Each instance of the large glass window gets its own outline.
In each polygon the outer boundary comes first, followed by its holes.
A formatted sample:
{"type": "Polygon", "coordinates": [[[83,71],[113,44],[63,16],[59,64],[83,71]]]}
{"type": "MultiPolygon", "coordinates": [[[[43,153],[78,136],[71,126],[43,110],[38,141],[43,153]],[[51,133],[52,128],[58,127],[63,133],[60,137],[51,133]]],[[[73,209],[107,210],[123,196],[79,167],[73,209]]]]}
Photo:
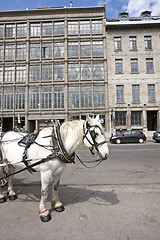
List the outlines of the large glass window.
{"type": "Polygon", "coordinates": [[[52,43],[43,43],[42,46],[42,58],[52,58],[52,43]]]}
{"type": "Polygon", "coordinates": [[[129,36],[130,50],[137,50],[137,41],[135,36],[131,36],[130,38],[129,36]]]}
{"type": "Polygon", "coordinates": [[[103,56],[103,41],[93,41],[92,46],[92,52],[94,57],[99,56],[103,56]]]}
{"type": "Polygon", "coordinates": [[[89,41],[85,42],[81,42],[80,45],[80,54],[82,57],[85,56],[91,56],[91,45],[89,41]]]}
{"type": "Polygon", "coordinates": [[[114,37],[114,49],[115,51],[122,50],[121,37],[114,37]]]}
{"type": "Polygon", "coordinates": [[[69,96],[68,100],[69,108],[79,108],[79,87],[77,86],[70,86],[69,89],[69,96]]]}
{"type": "Polygon", "coordinates": [[[96,80],[103,79],[104,79],[104,64],[102,63],[93,63],[93,79],[98,79],[96,80]]]}
{"type": "Polygon", "coordinates": [[[32,109],[39,109],[39,87],[29,87],[29,108],[32,109]]]}
{"type": "Polygon", "coordinates": [[[62,86],[58,87],[54,87],[54,108],[64,108],[64,87],[62,86]]]}
{"type": "Polygon", "coordinates": [[[54,57],[57,58],[63,58],[64,56],[64,43],[63,42],[61,43],[54,43],[54,57]]]}
{"type": "Polygon", "coordinates": [[[16,109],[25,109],[25,88],[23,87],[16,87],[15,92],[15,103],[16,109]]]}
{"type": "Polygon", "coordinates": [[[9,88],[4,88],[4,104],[3,105],[4,109],[9,109],[7,110],[12,109],[13,109],[13,88],[11,87],[7,87],[9,88]]]}
{"type": "Polygon", "coordinates": [[[64,80],[64,64],[55,64],[54,67],[54,80],[64,80]]]}
{"type": "Polygon", "coordinates": [[[148,102],[155,102],[155,84],[148,84],[148,102]]]}
{"type": "Polygon", "coordinates": [[[2,109],[2,88],[0,88],[0,109],[2,109]]]}
{"type": "Polygon", "coordinates": [[[142,125],[142,112],[140,111],[132,111],[131,114],[131,125],[142,125]]]}
{"type": "Polygon", "coordinates": [[[78,42],[68,42],[68,57],[73,57],[78,56],[78,42]]]}
{"type": "Polygon", "coordinates": [[[5,66],[5,73],[4,82],[14,82],[14,73],[15,75],[14,67],[10,66],[5,66]]]}
{"type": "Polygon", "coordinates": [[[16,82],[25,82],[26,80],[26,66],[17,66],[16,69],[16,82]]]}
{"type": "Polygon", "coordinates": [[[34,43],[36,44],[30,44],[30,59],[35,59],[40,58],[40,44],[38,43],[34,43]]]}
{"type": "Polygon", "coordinates": [[[146,72],[149,73],[153,73],[154,71],[153,62],[153,58],[147,58],[146,61],[146,72]]]}
{"type": "Polygon", "coordinates": [[[115,114],[115,123],[116,127],[118,125],[126,125],[126,112],[116,111],[115,114]]]}
{"type": "Polygon", "coordinates": [[[64,33],[64,22],[54,22],[54,35],[63,35],[64,33]]]}
{"type": "Polygon", "coordinates": [[[0,66],[0,83],[4,82],[3,81],[3,68],[4,67],[0,66]]]}
{"type": "Polygon", "coordinates": [[[68,79],[70,80],[74,80],[79,79],[79,65],[77,64],[68,64],[68,79]]]}
{"type": "Polygon", "coordinates": [[[35,66],[30,66],[29,77],[29,81],[39,81],[40,79],[40,66],[38,65],[33,65],[35,66]]]}
{"type": "Polygon", "coordinates": [[[5,30],[5,36],[9,38],[15,37],[15,24],[6,24],[6,30],[5,28],[6,32],[5,30]]]}
{"type": "Polygon", "coordinates": [[[3,38],[4,36],[4,25],[0,25],[0,38],[3,38]]]}
{"type": "Polygon", "coordinates": [[[98,34],[102,33],[102,20],[92,20],[92,34],[98,34]]]}
{"type": "Polygon", "coordinates": [[[14,60],[15,58],[15,45],[14,44],[10,45],[12,44],[8,45],[6,43],[5,48],[5,60],[14,60]]]}
{"type": "Polygon", "coordinates": [[[42,65],[42,81],[45,81],[52,80],[52,65],[42,65]]]}
{"type": "Polygon", "coordinates": [[[26,59],[26,44],[18,44],[17,47],[17,59],[26,59]]]}
{"type": "Polygon", "coordinates": [[[130,60],[131,66],[131,73],[138,73],[138,59],[132,59],[130,60]]]}
{"type": "Polygon", "coordinates": [[[81,64],[81,79],[91,79],[91,64],[89,63],[84,63],[86,64],[81,64]]]}
{"type": "Polygon", "coordinates": [[[30,36],[35,37],[36,36],[40,36],[40,23],[31,23],[30,26],[30,36]]]}
{"type": "Polygon", "coordinates": [[[94,86],[93,91],[94,89],[94,107],[104,107],[105,106],[104,91],[104,86],[94,86]]]}
{"type": "Polygon", "coordinates": [[[17,24],[17,37],[25,37],[27,34],[27,24],[26,23],[22,24],[24,23],[20,24],[17,24]]]}
{"type": "Polygon", "coordinates": [[[4,49],[3,45],[0,45],[0,60],[4,60],[4,49]]]}
{"type": "Polygon", "coordinates": [[[90,86],[82,86],[81,89],[81,107],[84,108],[88,108],[92,107],[92,87],[90,86]]]}
{"type": "Polygon", "coordinates": [[[77,35],[78,33],[78,21],[69,21],[68,24],[68,35],[77,35]]]}
{"type": "Polygon", "coordinates": [[[42,101],[41,99],[42,103],[41,104],[42,108],[46,109],[48,108],[52,108],[52,87],[50,86],[43,86],[41,92],[42,90],[42,99],[41,97],[42,101]]]}
{"type": "Polygon", "coordinates": [[[90,21],[80,21],[80,34],[90,34],[90,21]]]}
{"type": "Polygon", "coordinates": [[[140,101],[140,94],[139,85],[132,85],[132,99],[133,103],[139,103],[140,101]]]}
{"type": "Polygon", "coordinates": [[[42,36],[51,36],[52,34],[52,22],[44,22],[46,23],[42,23],[42,36]]]}
{"type": "Polygon", "coordinates": [[[116,91],[117,103],[124,103],[124,86],[122,85],[117,85],[116,87],[116,91]]]}
{"type": "Polygon", "coordinates": [[[122,59],[115,59],[115,73],[123,73],[123,70],[122,59]]]}
{"type": "Polygon", "coordinates": [[[145,45],[145,50],[149,50],[152,49],[152,41],[151,36],[146,36],[144,37],[145,45]]]}

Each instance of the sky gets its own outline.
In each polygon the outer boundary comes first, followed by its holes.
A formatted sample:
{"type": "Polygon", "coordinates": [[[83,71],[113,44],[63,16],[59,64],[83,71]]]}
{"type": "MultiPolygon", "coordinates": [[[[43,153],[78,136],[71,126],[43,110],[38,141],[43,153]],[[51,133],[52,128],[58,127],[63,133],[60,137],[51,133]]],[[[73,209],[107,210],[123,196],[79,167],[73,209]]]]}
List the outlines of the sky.
{"type": "MultiPolygon", "coordinates": [[[[141,13],[142,12],[148,10],[152,12],[152,16],[160,16],[160,0],[108,0],[72,0],[73,4],[73,7],[101,6],[106,3],[106,17],[118,17],[119,13],[126,12],[128,12],[130,17],[139,17],[141,13]]],[[[22,10],[28,8],[32,9],[48,7],[57,7],[64,6],[69,7],[70,5],[70,0],[0,0],[1,1],[0,6],[0,11],[11,10],[22,10]]]]}

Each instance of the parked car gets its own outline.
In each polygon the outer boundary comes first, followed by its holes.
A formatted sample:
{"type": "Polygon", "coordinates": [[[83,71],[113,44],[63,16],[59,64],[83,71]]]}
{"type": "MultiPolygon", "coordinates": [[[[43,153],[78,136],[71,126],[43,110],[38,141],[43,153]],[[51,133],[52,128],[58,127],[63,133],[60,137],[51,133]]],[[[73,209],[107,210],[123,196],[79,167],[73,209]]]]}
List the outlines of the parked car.
{"type": "Polygon", "coordinates": [[[153,133],[152,139],[156,141],[158,144],[160,141],[160,131],[157,131],[153,133]]]}
{"type": "Polygon", "coordinates": [[[146,137],[144,133],[142,131],[138,130],[128,130],[123,132],[122,132],[118,135],[113,136],[110,138],[110,142],[113,143],[118,143],[116,144],[125,143],[131,143],[135,142],[144,143],[145,140],[146,142],[146,137]]]}

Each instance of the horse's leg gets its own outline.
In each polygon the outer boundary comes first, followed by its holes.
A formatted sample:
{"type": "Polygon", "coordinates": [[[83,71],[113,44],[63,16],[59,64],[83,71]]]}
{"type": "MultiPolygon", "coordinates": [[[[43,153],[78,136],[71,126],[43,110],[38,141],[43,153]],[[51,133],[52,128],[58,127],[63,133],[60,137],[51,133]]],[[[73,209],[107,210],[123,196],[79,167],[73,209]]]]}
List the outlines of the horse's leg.
{"type": "Polygon", "coordinates": [[[41,221],[46,222],[50,221],[51,220],[51,216],[49,212],[46,207],[46,201],[48,196],[48,192],[49,184],[52,179],[52,172],[50,169],[49,171],[43,172],[41,170],[41,198],[39,206],[39,213],[41,220],[41,221]]]}
{"type": "Polygon", "coordinates": [[[64,206],[63,205],[59,200],[58,194],[59,184],[60,179],[61,175],[61,174],[57,176],[56,175],[56,179],[55,177],[53,182],[52,189],[52,195],[51,204],[52,208],[56,210],[57,212],[61,212],[65,210],[64,206]]]}
{"type": "MultiPolygon", "coordinates": [[[[13,176],[9,176],[11,177],[8,177],[8,196],[9,200],[16,200],[17,199],[17,195],[16,194],[13,190],[13,176]]],[[[9,172],[8,174],[14,173],[15,169],[12,165],[11,167],[10,165],[9,172]]]]}

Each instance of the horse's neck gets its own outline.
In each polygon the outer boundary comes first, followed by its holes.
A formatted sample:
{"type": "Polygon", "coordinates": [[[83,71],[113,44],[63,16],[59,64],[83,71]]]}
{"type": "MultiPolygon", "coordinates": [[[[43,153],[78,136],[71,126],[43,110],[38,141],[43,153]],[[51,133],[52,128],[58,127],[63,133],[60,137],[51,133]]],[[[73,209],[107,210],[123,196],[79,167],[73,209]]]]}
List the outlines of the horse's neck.
{"type": "Polygon", "coordinates": [[[61,132],[62,140],[64,144],[64,146],[66,150],[69,154],[72,154],[76,150],[79,145],[83,144],[83,125],[84,121],[82,120],[78,121],[76,121],[64,123],[61,127],[61,132]]]}

